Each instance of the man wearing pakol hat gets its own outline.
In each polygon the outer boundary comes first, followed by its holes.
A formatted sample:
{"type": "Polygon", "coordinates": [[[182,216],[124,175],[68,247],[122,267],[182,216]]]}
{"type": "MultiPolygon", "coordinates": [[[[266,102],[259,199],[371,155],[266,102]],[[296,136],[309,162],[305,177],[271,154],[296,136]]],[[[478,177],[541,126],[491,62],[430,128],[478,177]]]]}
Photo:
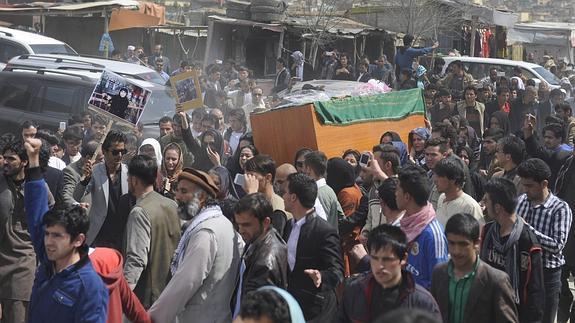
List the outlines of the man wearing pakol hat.
{"type": "Polygon", "coordinates": [[[165,323],[176,322],[231,322],[231,310],[230,306],[236,283],[244,243],[241,238],[235,231],[232,224],[223,214],[216,201],[218,188],[209,175],[201,171],[185,168],[178,178],[178,183],[175,197],[179,205],[179,216],[188,223],[172,259],[171,270],[172,278],[158,299],[149,311],[153,321],[165,323]]]}

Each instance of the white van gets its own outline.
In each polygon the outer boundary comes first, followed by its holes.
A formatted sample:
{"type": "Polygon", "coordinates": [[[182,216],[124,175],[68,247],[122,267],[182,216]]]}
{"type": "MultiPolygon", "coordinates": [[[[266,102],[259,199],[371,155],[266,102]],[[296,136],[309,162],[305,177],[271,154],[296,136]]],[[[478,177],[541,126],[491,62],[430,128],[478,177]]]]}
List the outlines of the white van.
{"type": "Polygon", "coordinates": [[[77,52],[67,44],[58,40],[52,38],[37,34],[20,30],[3,27],[0,27],[0,67],[3,67],[12,57],[28,54],[60,54],[77,55],[77,52]]]}
{"type": "Polygon", "coordinates": [[[548,83],[550,89],[560,88],[560,80],[556,76],[540,65],[526,62],[502,59],[498,59],[474,57],[456,57],[448,56],[443,58],[445,64],[442,70],[443,75],[447,74],[451,63],[458,60],[462,62],[466,71],[472,75],[474,79],[478,81],[488,76],[490,68],[494,66],[497,67],[499,72],[509,79],[513,76],[513,68],[517,66],[521,67],[522,75],[529,79],[534,79],[537,86],[537,88],[542,81],[548,83]]]}

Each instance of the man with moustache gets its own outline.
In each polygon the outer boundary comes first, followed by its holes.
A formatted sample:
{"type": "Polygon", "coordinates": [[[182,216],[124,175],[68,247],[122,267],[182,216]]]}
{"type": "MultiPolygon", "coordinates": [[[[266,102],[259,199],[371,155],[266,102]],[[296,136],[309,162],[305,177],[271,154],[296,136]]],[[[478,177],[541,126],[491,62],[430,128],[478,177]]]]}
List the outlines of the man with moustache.
{"type": "Polygon", "coordinates": [[[155,159],[146,155],[137,155],[130,162],[128,166],[128,180],[129,190],[136,198],[136,204],[129,213],[126,225],[126,258],[124,268],[124,274],[128,283],[140,300],[145,308],[149,308],[159,296],[169,278],[169,273],[171,258],[180,238],[180,223],[177,213],[177,205],[173,200],[169,199],[154,191],[154,185],[158,171],[158,167],[155,159]]]}
{"type": "Polygon", "coordinates": [[[218,188],[208,174],[187,167],[179,176],[175,199],[179,202],[179,216],[187,222],[185,230],[173,256],[170,270],[172,277],[160,296],[149,311],[154,322],[203,322],[226,323],[232,320],[230,306],[236,283],[243,247],[243,241],[235,231],[232,224],[223,214],[216,200],[218,188]]]}
{"type": "Polygon", "coordinates": [[[359,322],[369,322],[388,312],[401,308],[417,308],[433,313],[439,320],[440,316],[438,305],[429,292],[424,288],[416,283],[411,273],[402,268],[407,264],[408,249],[407,238],[405,234],[399,227],[387,224],[383,224],[375,228],[370,232],[367,242],[370,258],[371,272],[350,278],[346,283],[343,293],[343,299],[340,303],[336,322],[340,323],[359,322]]]}

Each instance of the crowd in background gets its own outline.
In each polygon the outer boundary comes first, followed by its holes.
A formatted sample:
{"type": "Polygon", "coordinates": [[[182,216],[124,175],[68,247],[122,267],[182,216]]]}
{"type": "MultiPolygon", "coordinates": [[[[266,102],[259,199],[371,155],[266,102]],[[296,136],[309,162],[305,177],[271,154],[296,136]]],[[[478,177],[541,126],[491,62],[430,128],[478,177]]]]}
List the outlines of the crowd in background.
{"type": "MultiPolygon", "coordinates": [[[[206,68],[203,90],[205,107],[186,112],[180,109],[158,121],[159,138],[144,138],[140,127],[129,133],[107,128],[110,121],[100,115],[88,113],[70,118],[67,129],[54,132],[39,128],[32,120],[22,123],[21,132],[0,136],[3,173],[0,177],[0,299],[2,322],[43,322],[47,316],[53,321],[121,322],[123,314],[132,322],[250,322],[385,322],[417,319],[421,322],[556,322],[565,322],[575,316],[571,311],[573,299],[568,280],[575,271],[575,251],[573,247],[572,210],[575,205],[573,152],[575,123],[565,88],[550,90],[544,83],[537,88],[517,70],[509,81],[492,69],[487,79],[475,80],[457,60],[444,78],[428,77],[416,58],[436,48],[413,49],[407,36],[392,65],[382,56],[374,66],[363,60],[355,73],[346,55],[326,54],[325,78],[360,81],[373,77],[394,84],[397,90],[421,86],[427,107],[426,126],[411,130],[405,142],[396,132],[383,130],[370,151],[362,152],[350,147],[338,157],[329,158],[322,152],[303,147],[294,155],[293,163],[278,165],[271,156],[259,153],[250,128],[249,113],[269,108],[248,69],[217,63],[206,68]]],[[[278,58],[273,93],[289,90],[292,81],[289,63],[278,58]]],[[[170,60],[160,57],[153,61],[165,64],[170,60]]]]}

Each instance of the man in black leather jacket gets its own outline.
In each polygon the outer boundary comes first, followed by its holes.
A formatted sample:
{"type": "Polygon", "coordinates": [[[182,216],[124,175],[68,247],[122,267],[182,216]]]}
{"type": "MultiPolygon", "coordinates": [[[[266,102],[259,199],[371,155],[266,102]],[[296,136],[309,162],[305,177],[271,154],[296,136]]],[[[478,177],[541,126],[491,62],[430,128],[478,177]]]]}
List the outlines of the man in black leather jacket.
{"type": "Polygon", "coordinates": [[[241,284],[241,295],[245,295],[249,292],[257,289],[263,286],[272,285],[285,289],[287,288],[287,247],[281,236],[272,226],[270,216],[274,212],[271,204],[262,193],[253,193],[245,196],[238,203],[235,209],[235,219],[239,232],[246,243],[246,247],[242,258],[245,265],[243,272],[241,284]]]}

